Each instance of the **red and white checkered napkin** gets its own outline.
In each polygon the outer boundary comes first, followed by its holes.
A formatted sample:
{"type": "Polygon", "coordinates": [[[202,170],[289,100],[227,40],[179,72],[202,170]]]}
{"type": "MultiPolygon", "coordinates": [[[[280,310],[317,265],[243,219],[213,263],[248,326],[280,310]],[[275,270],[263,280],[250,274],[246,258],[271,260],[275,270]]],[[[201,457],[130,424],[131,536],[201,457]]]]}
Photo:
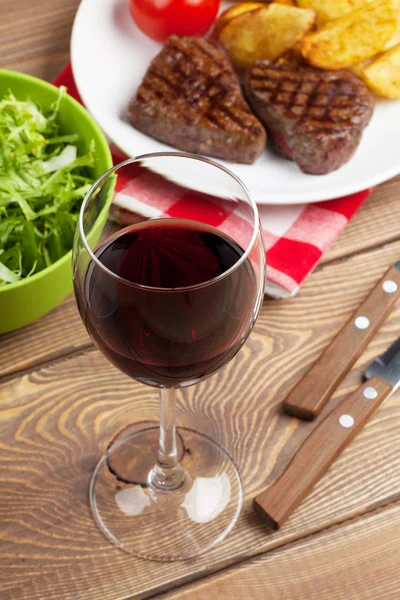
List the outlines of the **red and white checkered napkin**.
{"type": "MultiPolygon", "coordinates": [[[[371,190],[365,190],[352,195],[324,202],[298,205],[261,205],[259,209],[267,255],[267,272],[266,293],[274,297],[282,298],[294,296],[307,275],[312,271],[324,253],[340,234],[361,205],[370,195],[371,190]]],[[[138,198],[136,190],[120,177],[118,182],[114,202],[121,212],[133,211],[147,217],[166,215],[171,217],[194,219],[222,228],[225,232],[234,234],[241,225],[241,219],[233,213],[228,213],[212,202],[196,202],[196,198],[188,196],[175,203],[163,191],[162,195],[153,194],[138,198]]],[[[74,81],[71,67],[69,64],[54,81],[56,86],[64,85],[68,88],[69,94],[82,103],[74,81]]],[[[113,148],[114,160],[120,162],[124,157],[113,148]]]]}

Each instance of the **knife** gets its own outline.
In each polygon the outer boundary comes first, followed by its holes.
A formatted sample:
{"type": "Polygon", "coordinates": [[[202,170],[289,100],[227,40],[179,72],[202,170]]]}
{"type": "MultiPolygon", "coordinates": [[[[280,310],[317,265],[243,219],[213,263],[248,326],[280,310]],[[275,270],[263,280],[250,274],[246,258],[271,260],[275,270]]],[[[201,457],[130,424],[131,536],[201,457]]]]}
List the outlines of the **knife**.
{"type": "Polygon", "coordinates": [[[400,386],[400,337],[386,352],[369,366],[365,373],[366,381],[353,393],[346,397],[313,431],[299,449],[284,472],[270,487],[255,498],[253,505],[255,510],[270,520],[276,529],[280,528],[287,519],[331,465],[336,458],[357,434],[383,401],[400,386]]]}
{"type": "Polygon", "coordinates": [[[390,267],[379,282],[347,322],[321,356],[294,388],[283,403],[283,408],[286,413],[303,419],[312,420],[317,417],[338,385],[365,348],[372,337],[384,321],[400,295],[400,260],[394,265],[390,267]]]}

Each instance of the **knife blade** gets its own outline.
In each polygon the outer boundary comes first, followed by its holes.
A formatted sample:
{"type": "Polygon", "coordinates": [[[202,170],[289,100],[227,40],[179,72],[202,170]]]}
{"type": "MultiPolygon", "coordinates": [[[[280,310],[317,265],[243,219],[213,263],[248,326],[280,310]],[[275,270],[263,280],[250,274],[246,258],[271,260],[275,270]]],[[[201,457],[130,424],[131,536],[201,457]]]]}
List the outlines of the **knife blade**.
{"type": "Polygon", "coordinates": [[[283,408],[286,413],[303,419],[312,420],[318,416],[332,394],[356,360],[361,354],[374,334],[382,324],[400,296],[400,260],[388,269],[382,278],[353,314],[317,361],[306,373],[289,394],[283,403],[283,408]]]}
{"type": "Polygon", "coordinates": [[[389,397],[400,385],[400,337],[382,356],[375,359],[365,372],[366,381],[354,392],[345,398],[312,432],[297,452],[282,475],[266,490],[255,498],[253,504],[255,510],[270,520],[275,528],[280,528],[338,456],[357,434],[383,401],[389,397]]]}

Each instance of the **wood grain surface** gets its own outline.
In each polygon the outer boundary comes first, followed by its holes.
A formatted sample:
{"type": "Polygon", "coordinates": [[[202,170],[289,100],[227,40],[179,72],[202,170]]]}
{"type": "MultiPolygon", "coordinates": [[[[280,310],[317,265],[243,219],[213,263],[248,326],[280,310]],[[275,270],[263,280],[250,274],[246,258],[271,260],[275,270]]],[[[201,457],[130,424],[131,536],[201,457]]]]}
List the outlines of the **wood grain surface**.
{"type": "Polygon", "coordinates": [[[202,582],[158,597],[159,600],[218,600],[235,598],[261,600],[397,600],[400,596],[399,560],[400,550],[400,507],[399,504],[340,528],[318,534],[312,537],[225,571],[217,576],[207,578],[202,582]]]}
{"type": "MultiPolygon", "coordinates": [[[[74,599],[101,600],[151,596],[234,563],[242,557],[256,555],[368,511],[400,496],[400,395],[396,394],[382,407],[281,530],[275,533],[262,523],[252,511],[250,500],[281,473],[296,450],[319,421],[299,422],[281,413],[279,405],[286,393],[346,319],[369,288],[400,253],[400,241],[387,247],[324,268],[310,278],[298,298],[283,302],[266,301],[255,331],[236,359],[218,375],[179,396],[178,423],[200,430],[218,440],[233,455],[244,479],[246,490],[245,509],[235,530],[216,550],[193,562],[155,565],[133,558],[112,546],[97,529],[89,512],[87,494],[89,478],[96,462],[113,436],[128,423],[157,418],[158,401],[155,391],[133,382],[116,370],[95,350],[64,358],[5,382],[1,388],[0,435],[1,502],[0,556],[2,600],[74,599]],[[362,266],[363,278],[358,278],[362,266]]],[[[398,305],[336,394],[336,402],[359,383],[361,367],[392,342],[400,329],[400,309],[398,305]]],[[[335,406],[335,400],[320,416],[335,406]]]]}
{"type": "Polygon", "coordinates": [[[51,81],[65,65],[69,59],[69,45],[72,26],[74,17],[79,4],[79,0],[70,0],[66,2],[62,0],[36,0],[32,2],[28,0],[0,0],[0,68],[6,68],[20,71],[51,81]]]}
{"type": "MultiPolygon", "coordinates": [[[[233,455],[245,480],[246,505],[237,527],[222,545],[202,558],[188,563],[158,564],[136,559],[115,548],[96,528],[88,507],[88,482],[96,462],[110,440],[129,423],[134,427],[159,417],[156,393],[118,373],[94,348],[81,323],[72,296],[44,318],[22,330],[0,337],[0,534],[0,600],[124,600],[159,597],[162,593],[193,581],[197,582],[167,598],[202,600],[254,598],[332,600],[390,600],[399,598],[399,552],[400,524],[399,507],[384,508],[400,498],[400,392],[383,405],[281,530],[275,533],[259,520],[251,508],[252,497],[278,478],[301,443],[343,396],[357,388],[364,366],[400,334],[400,306],[396,307],[315,423],[299,422],[283,414],[279,405],[390,264],[400,258],[400,176],[378,187],[329,251],[293,301],[266,301],[253,335],[234,361],[216,376],[179,396],[178,421],[218,439],[233,455]],[[376,508],[380,514],[368,516],[376,508]]],[[[43,0],[0,0],[0,67],[19,70],[51,81],[69,59],[69,42],[73,20],[79,1],[43,0]]]]}
{"type": "Polygon", "coordinates": [[[0,335],[0,377],[4,378],[25,370],[31,370],[37,366],[68,354],[90,347],[92,343],[78,313],[74,296],[70,295],[67,299],[47,315],[27,327],[7,334],[0,335]]]}

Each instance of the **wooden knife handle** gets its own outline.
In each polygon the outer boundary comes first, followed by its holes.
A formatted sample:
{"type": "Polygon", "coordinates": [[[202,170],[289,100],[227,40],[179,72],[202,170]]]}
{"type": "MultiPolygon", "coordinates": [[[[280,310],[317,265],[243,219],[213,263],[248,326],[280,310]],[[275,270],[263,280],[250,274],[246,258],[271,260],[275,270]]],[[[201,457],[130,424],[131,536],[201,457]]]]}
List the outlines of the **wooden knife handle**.
{"type": "Polygon", "coordinates": [[[297,452],[287,468],[274,484],[254,499],[254,510],[267,516],[276,529],[280,527],[311,490],[315,484],[329,468],[336,458],[356,435],[385,398],[390,394],[393,388],[389,384],[377,377],[372,377],[355,392],[344,399],[337,408],[324,419],[309,436],[297,452]]]}
{"type": "Polygon", "coordinates": [[[367,345],[373,335],[383,322],[399,297],[400,293],[400,270],[396,267],[392,266],[347,322],[317,361],[294,388],[283,403],[283,409],[289,414],[303,419],[312,420],[317,417],[338,385],[367,345]]]}

